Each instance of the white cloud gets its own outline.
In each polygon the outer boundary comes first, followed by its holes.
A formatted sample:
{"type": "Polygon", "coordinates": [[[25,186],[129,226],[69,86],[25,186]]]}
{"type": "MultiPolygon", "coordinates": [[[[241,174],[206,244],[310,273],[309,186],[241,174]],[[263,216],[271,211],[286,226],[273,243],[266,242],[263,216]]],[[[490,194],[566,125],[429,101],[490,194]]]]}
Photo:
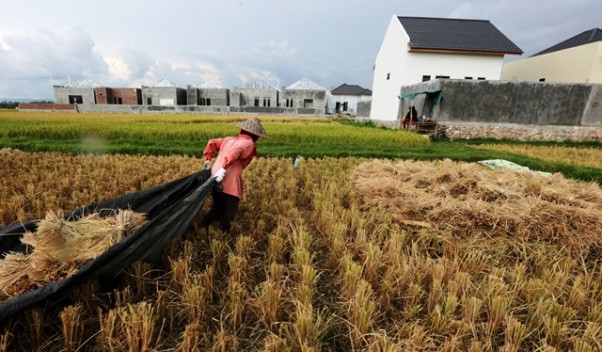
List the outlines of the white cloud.
{"type": "Polygon", "coordinates": [[[451,12],[450,17],[451,18],[471,19],[475,17],[475,10],[471,3],[462,3],[462,4],[458,6],[451,12]]]}
{"type": "Polygon", "coordinates": [[[272,40],[267,43],[261,45],[255,48],[251,49],[251,52],[256,55],[260,55],[270,59],[275,58],[277,59],[293,57],[297,52],[297,48],[291,46],[287,40],[279,41],[272,40]]]}
{"type": "Polygon", "coordinates": [[[129,69],[130,75],[128,78],[133,80],[140,79],[146,76],[151,68],[155,65],[155,61],[150,54],[143,50],[139,48],[126,47],[122,52],[122,59],[129,69]]]}
{"type": "Polygon", "coordinates": [[[106,76],[108,72],[108,66],[100,54],[94,50],[94,43],[91,37],[84,32],[74,28],[66,28],[57,32],[39,30],[31,33],[1,37],[4,43],[3,48],[0,52],[0,79],[38,79],[53,76],[59,79],[70,76],[76,79],[95,79],[106,76]]]}
{"type": "Polygon", "coordinates": [[[110,78],[111,81],[124,81],[129,80],[132,72],[125,61],[120,57],[115,58],[104,58],[108,66],[110,78]]]}
{"type": "Polygon", "coordinates": [[[244,83],[250,81],[262,81],[268,83],[275,85],[273,86],[279,85],[280,79],[277,74],[267,69],[253,68],[244,68],[240,70],[237,74],[237,76],[243,84],[244,83]]]}

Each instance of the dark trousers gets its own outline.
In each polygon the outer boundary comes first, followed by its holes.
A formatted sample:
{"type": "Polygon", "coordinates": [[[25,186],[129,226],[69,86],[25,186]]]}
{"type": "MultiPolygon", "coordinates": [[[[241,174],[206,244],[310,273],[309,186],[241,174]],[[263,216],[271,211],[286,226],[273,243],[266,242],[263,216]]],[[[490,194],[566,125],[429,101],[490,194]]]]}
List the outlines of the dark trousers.
{"type": "Polygon", "coordinates": [[[238,197],[218,191],[213,191],[213,204],[211,209],[203,219],[201,225],[203,227],[209,227],[214,221],[219,221],[220,225],[220,229],[224,232],[228,233],[231,227],[231,223],[234,219],[237,213],[238,205],[240,199],[238,197]]]}

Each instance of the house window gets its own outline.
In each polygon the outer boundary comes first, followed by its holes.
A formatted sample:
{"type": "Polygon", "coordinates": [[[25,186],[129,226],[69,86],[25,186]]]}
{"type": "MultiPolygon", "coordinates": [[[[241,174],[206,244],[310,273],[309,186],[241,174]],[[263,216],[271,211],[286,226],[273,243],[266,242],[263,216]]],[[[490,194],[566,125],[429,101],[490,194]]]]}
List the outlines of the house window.
{"type": "Polygon", "coordinates": [[[466,76],[465,79],[467,80],[471,80],[474,78],[470,76],[466,76]]]}
{"type": "Polygon", "coordinates": [[[69,95],[68,98],[70,104],[83,104],[83,96],[81,95],[69,95]]]}
{"type": "Polygon", "coordinates": [[[313,108],[313,99],[304,99],[304,108],[313,108]]]}
{"type": "Polygon", "coordinates": [[[118,104],[121,105],[123,104],[123,102],[122,98],[118,98],[118,104]]]}
{"type": "Polygon", "coordinates": [[[152,98],[148,97],[147,100],[147,105],[152,105],[152,98]]]}
{"type": "Polygon", "coordinates": [[[206,98],[206,104],[207,106],[211,106],[211,99],[210,98],[206,98]]]}
{"type": "Polygon", "coordinates": [[[546,78],[545,77],[541,77],[541,79],[540,77],[538,81],[541,82],[545,82],[546,80],[546,78]]]}
{"type": "Polygon", "coordinates": [[[260,100],[259,97],[255,97],[254,100],[254,105],[255,107],[259,107],[260,106],[259,104],[260,100]]]}
{"type": "Polygon", "coordinates": [[[423,75],[422,78],[422,82],[429,81],[431,80],[431,76],[429,75],[423,75]]]}
{"type": "Polygon", "coordinates": [[[267,107],[270,107],[271,105],[271,99],[269,98],[267,98],[267,107]]]}
{"type": "Polygon", "coordinates": [[[348,110],[348,102],[344,102],[343,105],[343,112],[347,112],[348,110]]]}
{"type": "Polygon", "coordinates": [[[478,77],[478,80],[484,80],[487,78],[483,77],[478,77]]]}
{"type": "Polygon", "coordinates": [[[340,102],[336,102],[335,108],[335,112],[337,113],[341,112],[341,104],[340,102]]]}
{"type": "Polygon", "coordinates": [[[390,73],[387,73],[387,78],[385,79],[389,80],[390,78],[390,73]]]}
{"type": "Polygon", "coordinates": [[[437,77],[436,75],[436,79],[448,79],[451,77],[449,76],[438,75],[437,77]]]}

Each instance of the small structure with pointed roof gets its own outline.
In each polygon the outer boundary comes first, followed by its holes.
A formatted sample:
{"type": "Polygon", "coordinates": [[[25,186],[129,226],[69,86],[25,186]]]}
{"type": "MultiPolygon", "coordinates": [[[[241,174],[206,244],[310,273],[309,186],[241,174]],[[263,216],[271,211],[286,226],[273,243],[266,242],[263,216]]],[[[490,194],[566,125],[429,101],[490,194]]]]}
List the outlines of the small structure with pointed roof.
{"type": "Polygon", "coordinates": [[[171,106],[180,105],[186,105],[187,95],[186,89],[177,87],[176,85],[165,79],[163,79],[150,86],[142,86],[142,104],[145,105],[171,106]]]}
{"type": "Polygon", "coordinates": [[[229,106],[229,96],[230,90],[213,81],[207,81],[199,85],[187,85],[187,105],[206,106],[218,106],[222,107],[229,106]]]}
{"type": "Polygon", "coordinates": [[[235,107],[249,107],[258,108],[251,112],[266,112],[270,110],[265,108],[278,107],[278,104],[280,96],[280,90],[276,87],[266,82],[253,80],[245,82],[242,86],[234,87],[230,92],[230,106],[235,107]]]}
{"type": "Polygon", "coordinates": [[[283,89],[281,106],[287,108],[293,108],[302,109],[301,113],[309,114],[324,115],[326,111],[327,101],[327,89],[324,88],[306,78],[300,80],[283,89]]]}
{"type": "Polygon", "coordinates": [[[95,94],[94,90],[103,86],[96,81],[90,80],[76,81],[70,80],[62,84],[53,86],[53,91],[55,98],[55,104],[78,104],[91,105],[96,104],[95,94]]]}
{"type": "Polygon", "coordinates": [[[571,37],[537,53],[528,58],[507,63],[503,65],[502,80],[562,83],[585,83],[602,84],[602,29],[594,28],[571,37]]]}
{"type": "Polygon", "coordinates": [[[372,96],[372,92],[370,89],[364,88],[358,85],[351,85],[345,83],[332,90],[328,105],[329,108],[328,113],[338,113],[349,114],[353,116],[362,116],[367,117],[369,114],[369,107],[372,96]],[[361,108],[358,114],[358,104],[361,108]]]}

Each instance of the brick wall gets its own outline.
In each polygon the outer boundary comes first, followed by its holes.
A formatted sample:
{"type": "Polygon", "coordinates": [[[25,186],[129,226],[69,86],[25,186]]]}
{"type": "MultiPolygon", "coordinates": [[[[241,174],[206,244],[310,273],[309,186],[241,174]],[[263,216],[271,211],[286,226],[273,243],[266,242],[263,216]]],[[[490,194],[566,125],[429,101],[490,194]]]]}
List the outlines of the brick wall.
{"type": "Polygon", "coordinates": [[[142,105],[142,98],[141,89],[137,88],[109,88],[103,87],[101,88],[96,88],[95,92],[97,104],[105,104],[128,105],[142,105]]]}
{"type": "Polygon", "coordinates": [[[54,104],[48,103],[42,104],[20,103],[19,106],[19,110],[71,110],[75,110],[75,105],[73,104],[54,104]]]}

